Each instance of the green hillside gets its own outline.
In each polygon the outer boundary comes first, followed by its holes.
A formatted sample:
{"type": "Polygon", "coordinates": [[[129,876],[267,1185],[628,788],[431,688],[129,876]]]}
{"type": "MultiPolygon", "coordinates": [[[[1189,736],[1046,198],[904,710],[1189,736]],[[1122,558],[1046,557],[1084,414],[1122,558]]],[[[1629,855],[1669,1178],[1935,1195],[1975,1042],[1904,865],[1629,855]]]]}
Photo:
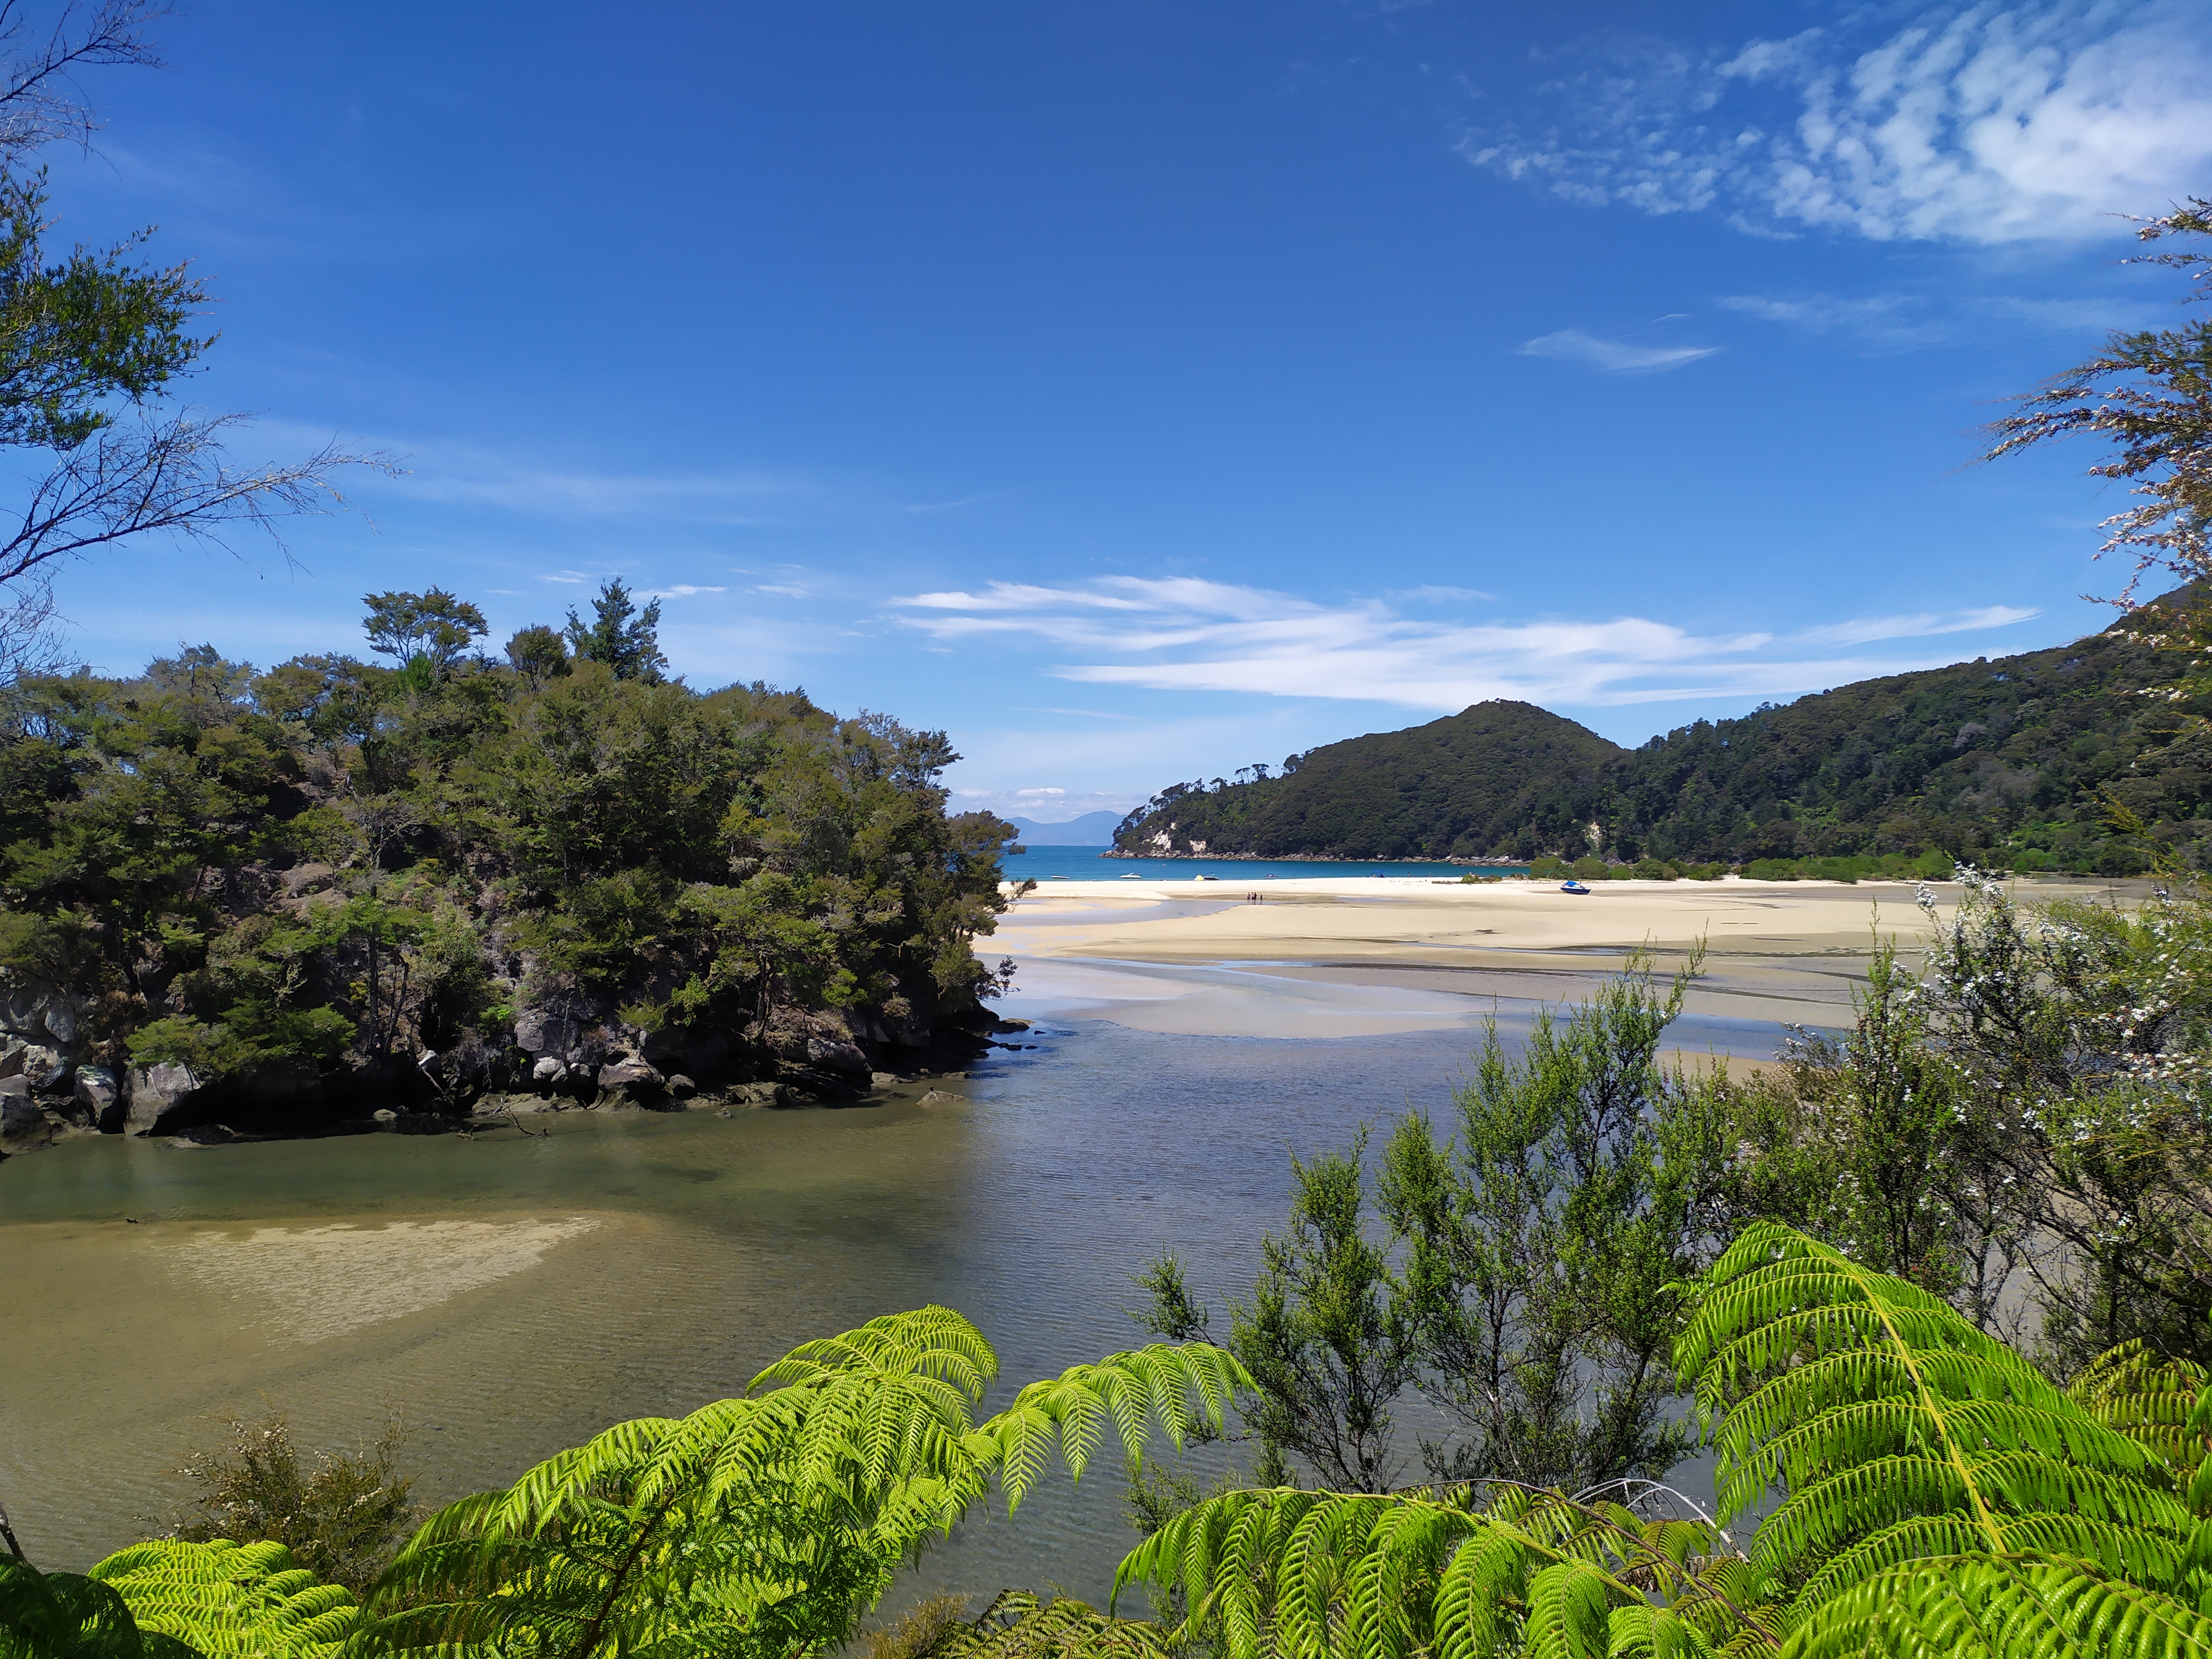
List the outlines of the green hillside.
{"type": "Polygon", "coordinates": [[[1209,790],[1200,783],[1172,786],[1118,830],[1115,845],[1127,851],[1240,853],[1273,857],[1417,858],[1478,853],[1506,843],[1534,824],[1563,842],[1604,799],[1606,767],[1622,750],[1572,721],[1524,702],[1492,702],[1409,730],[1365,736],[1316,749],[1288,763],[1284,776],[1209,790]]]}
{"type": "Polygon", "coordinates": [[[1121,852],[1364,858],[1587,856],[1711,863],[1941,852],[2017,867],[2122,873],[2143,866],[2143,852],[2106,834],[2107,800],[2118,799],[2151,826],[2155,838],[2195,856],[2212,834],[2212,744],[2174,688],[2184,661],[2111,629],[2063,647],[1858,683],[1724,721],[1697,721],[1626,751],[1565,719],[1524,703],[1491,702],[1418,727],[1348,740],[1310,752],[1278,776],[1217,787],[1176,785],[1128,817],[1115,836],[1121,852]]]}

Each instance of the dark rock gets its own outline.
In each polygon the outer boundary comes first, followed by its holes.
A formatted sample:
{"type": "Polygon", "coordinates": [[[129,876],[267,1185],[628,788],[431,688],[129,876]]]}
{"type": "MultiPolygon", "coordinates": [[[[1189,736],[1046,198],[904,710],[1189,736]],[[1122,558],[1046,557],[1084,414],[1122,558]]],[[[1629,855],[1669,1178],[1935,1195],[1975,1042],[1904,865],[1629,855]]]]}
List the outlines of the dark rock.
{"type": "Polygon", "coordinates": [[[579,1024],[544,1009],[526,1010],[517,1018],[514,1030],[516,1045],[529,1054],[542,1055],[550,1054],[564,1056],[577,1048],[583,1033],[579,1024]]]}
{"type": "Polygon", "coordinates": [[[337,879],[337,871],[328,864],[310,862],[295,866],[282,874],[282,884],[287,895],[294,897],[325,890],[337,879]]]}
{"type": "Polygon", "coordinates": [[[677,1073],[667,1077],[665,1085],[667,1092],[672,1097],[678,1099],[687,1098],[697,1092],[697,1085],[690,1076],[681,1073],[677,1073]]]}
{"type": "Polygon", "coordinates": [[[31,1101],[27,1093],[18,1091],[0,1093],[0,1139],[15,1144],[9,1150],[21,1150],[21,1143],[43,1143],[52,1135],[53,1127],[44,1109],[31,1101]]]}
{"type": "Polygon", "coordinates": [[[168,1131],[177,1127],[176,1117],[190,1109],[198,1088],[190,1072],[182,1065],[166,1062],[132,1069],[128,1075],[125,1109],[118,1124],[119,1131],[141,1135],[168,1131]]]}
{"type": "Polygon", "coordinates": [[[237,1133],[228,1126],[218,1123],[198,1124],[185,1129],[167,1139],[171,1146],[181,1148],[201,1147],[222,1145],[240,1139],[237,1133]]]}
{"type": "Polygon", "coordinates": [[[73,1097],[76,1104],[88,1114],[94,1123],[99,1123],[115,1105],[118,1096],[118,1083],[112,1073],[102,1067],[86,1066],[76,1069],[73,1097]]]}
{"type": "Polygon", "coordinates": [[[805,1045],[805,1060],[809,1069],[821,1070],[847,1077],[866,1078],[873,1069],[866,1055],[851,1039],[830,1032],[818,1032],[809,1036],[805,1045]]]}
{"type": "Polygon", "coordinates": [[[666,1079],[643,1059],[623,1058],[600,1066],[596,1078],[603,1105],[641,1105],[659,1103],[666,1097],[666,1079]]]}

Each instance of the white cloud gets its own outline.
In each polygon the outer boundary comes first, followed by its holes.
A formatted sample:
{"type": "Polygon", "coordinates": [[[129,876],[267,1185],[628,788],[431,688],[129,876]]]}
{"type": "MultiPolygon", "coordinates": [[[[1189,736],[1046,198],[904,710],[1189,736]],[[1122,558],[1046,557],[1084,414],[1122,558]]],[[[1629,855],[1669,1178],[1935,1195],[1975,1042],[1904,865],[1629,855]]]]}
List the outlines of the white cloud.
{"type": "Polygon", "coordinates": [[[908,625],[940,641],[1046,650],[1060,659],[1048,672],[1071,681],[1163,690],[1368,701],[1447,712],[1494,697],[1583,708],[1704,697],[1789,695],[1953,659],[1947,656],[1903,659],[1824,654],[1824,648],[2005,627],[2037,613],[2014,606],[1844,621],[1787,637],[1763,632],[1704,635],[1645,617],[1554,618],[1484,624],[1405,616],[1380,600],[1327,605],[1269,591],[1196,580],[1112,577],[1074,586],[995,583],[977,594],[928,593],[896,600],[908,625]]]}
{"type": "Polygon", "coordinates": [[[1853,645],[1884,640],[1923,637],[2008,627],[2041,615],[2039,609],[1999,605],[1951,613],[1923,613],[1856,619],[1803,630],[1795,636],[1799,642],[1853,645]]]}
{"type": "Polygon", "coordinates": [[[1827,227],[1879,240],[1950,239],[1981,243],[2112,238],[2114,212],[2154,213],[2203,183],[2212,155],[2212,64],[2201,0],[2045,0],[2044,4],[1944,6],[1878,41],[1850,40],[1851,18],[1783,40],[1754,40],[1724,56],[1648,43],[1612,50],[1535,89],[1539,98],[1564,107],[1556,121],[1469,131],[1458,148],[1471,162],[1578,201],[1657,214],[1720,209],[1753,231],[1827,227]]]}
{"type": "Polygon", "coordinates": [[[1671,348],[1644,347],[1595,337],[1581,330],[1570,328],[1529,340],[1518,348],[1520,355],[1555,358],[1584,364],[1614,373],[1664,372],[1713,354],[1718,348],[1678,347],[1671,348]]]}
{"type": "Polygon", "coordinates": [[[673,597],[686,598],[705,593],[722,593],[728,590],[723,586],[705,586],[688,584],[679,584],[669,587],[654,590],[647,595],[648,599],[673,597]]]}

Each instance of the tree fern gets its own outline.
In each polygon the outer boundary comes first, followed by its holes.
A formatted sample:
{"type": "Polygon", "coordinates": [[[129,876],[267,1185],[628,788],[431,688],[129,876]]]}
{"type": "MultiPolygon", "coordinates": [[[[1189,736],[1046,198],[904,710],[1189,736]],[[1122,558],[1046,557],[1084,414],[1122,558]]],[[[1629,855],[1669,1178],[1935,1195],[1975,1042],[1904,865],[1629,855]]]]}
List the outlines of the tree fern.
{"type": "Polygon", "coordinates": [[[2196,1610],[2212,1587],[2212,1552],[2185,1489],[2196,1473],[2185,1440],[2202,1430],[2203,1395],[2178,1409],[2190,1374],[2125,1353],[2110,1357],[2069,1397],[2011,1349],[1978,1331],[1938,1300],[1786,1228],[1764,1224],[1747,1229],[1707,1275],[1676,1352],[1721,1456],[1716,1479],[1723,1522],[1774,1490],[1783,1496],[1747,1552],[1753,1582],[1776,1602],[1793,1652],[1984,1651],[1993,1655],[2160,1655],[2204,1650],[2209,1628],[2196,1610]]]}
{"type": "Polygon", "coordinates": [[[201,1659],[195,1650],[171,1636],[140,1628],[120,1594],[112,1587],[85,1576],[65,1573],[42,1573],[19,1559],[0,1555],[0,1659],[201,1659]]]}
{"type": "Polygon", "coordinates": [[[924,1308],[802,1346],[760,1374],[744,1396],[715,1402],[684,1417],[624,1422],[528,1471],[513,1487],[449,1504],[420,1529],[379,1587],[373,1644],[389,1649],[575,1656],[800,1655],[841,1638],[931,1534],[945,1533],[999,1475],[1011,1510],[1032,1486],[1054,1439],[1078,1478],[1109,1423],[1133,1453],[1155,1426],[1177,1443],[1196,1413],[1216,1425],[1243,1372],[1218,1349],[1160,1345],[1110,1357],[1025,1388],[1006,1413],[977,1425],[972,1411],[997,1370],[995,1356],[975,1326],[948,1309],[924,1308]]]}
{"type": "Polygon", "coordinates": [[[1047,1601],[1025,1592],[1008,1591],[1000,1595],[981,1617],[971,1622],[953,1624],[916,1659],[1173,1659],[1164,1631],[1148,1622],[1115,1619],[1072,1598],[1062,1597],[1047,1601]]]}
{"type": "Polygon", "coordinates": [[[1190,1613],[1178,1639],[1208,1639],[1229,1659],[1491,1659],[1492,1655],[1636,1659],[1778,1651],[1802,1659],[1850,1654],[1980,1655],[1990,1659],[2170,1659],[2212,1653],[2212,1395],[2197,1369],[2135,1349],[2111,1354],[2069,1394],[1934,1297],[1782,1226],[1747,1230],[1694,1289],[1675,1356],[1717,1458],[1718,1519],[1650,1520],[1627,1506],[1495,1484],[1366,1495],[1282,1490],[1231,1492],[1196,1506],[1156,1532],[1121,1565],[1115,1592],[1138,1581],[1181,1590],[1190,1613]],[[1779,1498],[1743,1549],[1722,1529],[1739,1514],[1779,1498]]]}
{"type": "Polygon", "coordinates": [[[360,1624],[361,1608],[349,1592],[294,1565],[286,1547],[268,1540],[241,1545],[225,1540],[200,1543],[161,1540],[133,1545],[93,1566],[89,1577],[118,1593],[141,1630],[172,1636],[210,1659],[324,1659],[336,1653],[360,1624]]]}

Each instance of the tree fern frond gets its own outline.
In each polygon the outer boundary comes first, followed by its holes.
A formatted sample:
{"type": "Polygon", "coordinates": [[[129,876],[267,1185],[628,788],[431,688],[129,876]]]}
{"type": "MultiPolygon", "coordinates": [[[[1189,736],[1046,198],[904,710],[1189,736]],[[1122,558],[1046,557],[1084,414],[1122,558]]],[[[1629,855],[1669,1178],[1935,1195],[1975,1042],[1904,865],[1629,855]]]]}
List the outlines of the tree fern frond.
{"type": "MultiPolygon", "coordinates": [[[[2011,1553],[2022,1557],[2067,1558],[2097,1565],[2105,1572],[2145,1588],[2172,1592],[2185,1584],[2195,1559],[2191,1539],[2166,1536],[2085,1516],[2047,1514],[2004,1519],[2001,1523],[2011,1553]]],[[[1916,1516],[1875,1534],[1828,1562],[1806,1585],[1796,1601],[1800,1609],[1816,1607],[1877,1575],[1918,1560],[1973,1553],[1979,1541],[1979,1532],[1954,1514],[1916,1516]]]]}
{"type": "Polygon", "coordinates": [[[168,1634],[212,1659],[307,1659],[336,1652],[361,1623],[362,1609],[349,1592],[294,1566],[284,1546],[264,1540],[243,1545],[221,1540],[200,1544],[164,1540],[132,1546],[96,1564],[88,1576],[116,1589],[140,1628],[168,1634]]]}
{"type": "Polygon", "coordinates": [[[1204,1421],[1218,1430],[1224,1406],[1237,1388],[1251,1386],[1249,1376],[1227,1352],[1204,1343],[1152,1345],[1071,1368],[1059,1376],[1026,1385],[1008,1408],[980,1425],[979,1433],[994,1444],[1011,1513],[1040,1476],[1054,1433],[1072,1475],[1080,1479],[1108,1422],[1113,1423],[1129,1456],[1142,1451],[1148,1423],[1154,1423],[1179,1447],[1191,1420],[1188,1401],[1195,1394],[1204,1421]]]}
{"type": "Polygon", "coordinates": [[[122,1597],[112,1586],[82,1575],[41,1572],[12,1556],[0,1555],[0,1659],[204,1659],[204,1656],[173,1636],[139,1626],[122,1597]]]}
{"type": "Polygon", "coordinates": [[[2039,1561],[1967,1555],[1920,1561],[1875,1576],[1814,1609],[1784,1649],[1788,1659],[1869,1659],[1872,1656],[1958,1655],[1963,1659],[2199,1659],[2212,1650],[2212,1621],[2178,1600],[2103,1575],[2085,1563],[2065,1559],[2039,1561]]]}
{"type": "Polygon", "coordinates": [[[957,1311],[933,1304],[916,1310],[882,1316],[840,1336],[805,1343],[757,1376],[748,1386],[747,1395],[813,1381],[829,1372],[861,1370],[882,1375],[903,1374],[931,1376],[953,1384],[973,1405],[998,1372],[997,1356],[978,1328],[957,1311]]]}
{"type": "Polygon", "coordinates": [[[1609,1649],[1612,1602],[1605,1577],[1583,1563],[1573,1562],[1545,1566],[1530,1580],[1524,1640],[1528,1659],[1603,1659],[1609,1649]]]}
{"type": "Polygon", "coordinates": [[[2154,1456],[2177,1483],[2185,1480],[2212,1449],[2202,1431],[2190,1430],[2193,1410],[2212,1386],[2212,1371],[2198,1363],[2162,1355],[2138,1338],[2114,1348],[2094,1361],[2069,1390],[2072,1400],[2103,1426],[2134,1439],[2154,1456]]]}
{"type": "Polygon", "coordinates": [[[929,1659],[1170,1659],[1174,1651],[1164,1630],[1148,1622],[1115,1619],[1072,1598],[1060,1597],[1048,1602],[1025,1592],[1003,1592],[975,1621],[956,1626],[929,1650],[929,1659]]]}

